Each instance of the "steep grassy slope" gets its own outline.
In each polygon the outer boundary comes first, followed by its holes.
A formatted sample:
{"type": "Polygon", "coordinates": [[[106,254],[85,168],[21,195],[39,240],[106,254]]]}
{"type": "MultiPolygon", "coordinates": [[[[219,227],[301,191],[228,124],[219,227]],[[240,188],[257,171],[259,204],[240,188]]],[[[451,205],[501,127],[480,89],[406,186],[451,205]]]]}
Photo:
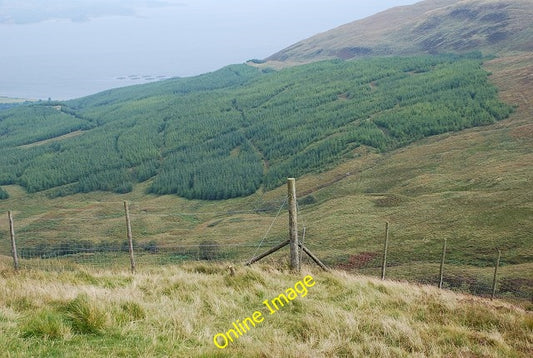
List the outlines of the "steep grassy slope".
{"type": "Polygon", "coordinates": [[[533,18],[533,2],[526,0],[427,0],[408,6],[393,8],[367,18],[347,24],[299,42],[269,57],[267,61],[281,62],[286,65],[293,63],[314,61],[329,58],[352,58],[382,55],[459,52],[478,50],[491,54],[533,50],[533,27],[531,19],[533,18]]]}
{"type": "Polygon", "coordinates": [[[533,350],[533,315],[501,301],[489,301],[422,286],[380,281],[337,272],[327,273],[305,271],[300,274],[293,274],[268,266],[238,269],[235,276],[230,276],[223,265],[188,264],[183,267],[152,268],[133,275],[115,271],[25,272],[14,275],[0,258],[0,272],[3,278],[0,282],[0,344],[8,357],[97,356],[159,357],[168,356],[193,357],[320,357],[361,356],[374,357],[441,356],[528,357],[533,350]],[[230,330],[256,312],[260,312],[258,323],[233,341],[224,349],[217,348],[213,341],[215,334],[230,330]],[[270,301],[307,276],[312,275],[311,287],[296,286],[299,294],[272,314],[262,302],[270,301]]]}

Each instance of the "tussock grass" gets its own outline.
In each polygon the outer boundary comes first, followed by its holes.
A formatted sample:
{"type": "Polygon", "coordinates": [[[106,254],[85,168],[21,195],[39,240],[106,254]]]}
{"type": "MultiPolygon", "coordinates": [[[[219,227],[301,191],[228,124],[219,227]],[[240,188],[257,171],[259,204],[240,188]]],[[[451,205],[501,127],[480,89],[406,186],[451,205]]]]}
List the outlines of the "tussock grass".
{"type": "Polygon", "coordinates": [[[64,339],[70,335],[70,329],[65,322],[63,316],[57,312],[46,309],[37,313],[29,314],[25,321],[20,328],[21,332],[21,337],[24,338],[36,337],[44,339],[64,339]]]}
{"type": "Polygon", "coordinates": [[[106,312],[98,306],[96,302],[90,300],[86,294],[81,294],[64,306],[65,315],[68,319],[74,331],[81,334],[99,334],[103,333],[108,325],[109,318],[106,312]]]}
{"type": "Polygon", "coordinates": [[[282,268],[265,264],[249,267],[238,267],[234,276],[229,275],[226,264],[189,263],[182,266],[154,266],[133,275],[115,270],[81,270],[61,273],[35,270],[15,274],[6,269],[7,262],[0,260],[0,268],[4,273],[0,285],[0,343],[11,356],[118,356],[259,357],[329,357],[340,356],[401,357],[451,356],[526,357],[533,351],[533,314],[503,301],[493,301],[425,286],[392,281],[384,281],[339,271],[325,273],[304,268],[303,273],[295,274],[282,268]],[[214,335],[232,328],[232,322],[251,315],[255,311],[261,311],[265,320],[223,349],[215,347],[212,340],[214,335]],[[279,295],[309,273],[317,282],[304,297],[297,297],[271,316],[261,302],[279,295]],[[92,279],[79,279],[88,276],[92,279]]]}

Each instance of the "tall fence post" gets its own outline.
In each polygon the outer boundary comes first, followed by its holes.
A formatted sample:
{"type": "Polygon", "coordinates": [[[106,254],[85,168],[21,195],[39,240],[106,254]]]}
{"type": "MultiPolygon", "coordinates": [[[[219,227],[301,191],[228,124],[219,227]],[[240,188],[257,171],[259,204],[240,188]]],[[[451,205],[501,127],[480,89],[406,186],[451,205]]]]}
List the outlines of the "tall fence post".
{"type": "Polygon", "coordinates": [[[500,263],[501,253],[501,252],[498,248],[498,254],[495,266],[493,278],[492,288],[491,299],[494,299],[496,290],[497,274],[498,268],[500,263]]]}
{"type": "Polygon", "coordinates": [[[388,248],[389,234],[389,223],[387,220],[385,228],[385,239],[383,253],[382,260],[381,279],[384,280],[385,278],[386,271],[387,255],[388,248]]]}
{"type": "Polygon", "coordinates": [[[12,255],[14,264],[14,269],[17,270],[19,269],[19,265],[17,252],[16,245],[14,227],[13,219],[11,211],[8,211],[8,217],[10,229],[10,235],[12,251],[12,255]]]}
{"type": "Polygon", "coordinates": [[[447,241],[446,237],[444,240],[442,252],[440,267],[440,272],[439,277],[440,275],[439,285],[439,289],[441,289],[443,284],[443,280],[444,266],[446,251],[447,241]]]}
{"type": "Polygon", "coordinates": [[[299,245],[298,240],[297,217],[296,187],[294,178],[288,178],[287,182],[288,188],[288,196],[289,218],[290,245],[290,269],[300,271],[299,249],[298,248],[299,245]]]}
{"type": "Polygon", "coordinates": [[[128,242],[129,246],[129,250],[131,269],[132,273],[136,272],[135,271],[135,264],[133,248],[133,242],[131,226],[130,218],[129,213],[129,209],[128,205],[126,201],[124,201],[124,206],[126,219],[127,231],[128,242]]]}

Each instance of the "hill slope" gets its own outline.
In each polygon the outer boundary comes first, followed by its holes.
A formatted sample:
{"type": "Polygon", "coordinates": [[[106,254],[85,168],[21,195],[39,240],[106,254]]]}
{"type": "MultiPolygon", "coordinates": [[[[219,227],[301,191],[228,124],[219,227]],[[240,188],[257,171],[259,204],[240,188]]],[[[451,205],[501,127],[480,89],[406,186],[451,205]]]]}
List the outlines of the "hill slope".
{"type": "MultiPolygon", "coordinates": [[[[447,238],[449,250],[444,286],[485,294],[489,289],[496,249],[502,249],[501,294],[529,299],[533,291],[533,254],[531,241],[533,206],[531,183],[533,175],[533,110],[531,106],[533,62],[531,51],[519,51],[484,62],[481,68],[479,58],[462,58],[455,66],[466,64],[475,74],[500,88],[499,98],[517,109],[507,118],[490,125],[432,136],[385,152],[365,144],[341,154],[342,162],[333,156],[327,169],[313,170],[298,179],[298,195],[306,201],[301,205],[307,227],[306,242],[329,265],[370,274],[379,274],[379,256],[384,221],[392,222],[391,265],[387,271],[390,277],[435,283],[442,240],[447,238]],[[364,265],[354,265],[353,258],[375,258],[364,265]]],[[[257,192],[252,196],[215,202],[182,199],[176,196],[145,195],[155,179],[122,188],[123,181],[115,181],[103,189],[132,191],[123,195],[99,192],[71,195],[78,187],[80,178],[94,182],[113,177],[80,175],[68,177],[70,171],[54,171],[66,163],[76,166],[87,161],[86,151],[96,154],[94,162],[103,166],[116,162],[127,184],[140,173],[140,166],[121,167],[124,154],[141,145],[149,156],[156,155],[155,169],[182,148],[177,146],[174,151],[158,151],[161,137],[149,135],[161,129],[148,126],[153,117],[155,123],[175,122],[165,137],[175,144],[187,138],[187,145],[202,146],[209,143],[185,137],[178,124],[188,123],[187,129],[213,125],[242,124],[242,109],[256,111],[261,108],[241,100],[260,98],[264,89],[275,83],[265,95],[283,94],[273,100],[292,119],[284,124],[304,125],[294,107],[295,99],[306,93],[292,83],[307,77],[313,90],[327,88],[331,69],[354,68],[365,65],[390,63],[396,59],[368,59],[364,61],[333,61],[294,69],[290,72],[260,71],[243,66],[233,66],[197,78],[173,80],[146,86],[120,89],[61,104],[45,103],[25,108],[18,118],[28,131],[21,134],[14,125],[0,143],[12,148],[3,152],[2,184],[10,199],[0,200],[0,210],[14,210],[20,248],[33,252],[47,252],[75,245],[120,244],[124,239],[122,200],[132,201],[134,236],[140,246],[188,245],[194,247],[207,238],[216,241],[232,255],[225,256],[238,263],[250,258],[250,252],[242,248],[257,244],[273,220],[286,188],[257,192]],[[42,176],[45,189],[51,180],[66,178],[69,184],[30,194],[16,184],[26,169],[42,176]],[[286,84],[294,97],[282,103],[286,84]],[[155,143],[136,140],[138,136],[158,139],[155,143]],[[37,157],[46,165],[27,165],[37,157]],[[224,113],[237,121],[228,121],[218,113],[224,113]],[[49,126],[41,126],[35,118],[48,122],[49,126]],[[252,92],[250,83],[262,84],[252,92]],[[186,105],[171,106],[186,98],[186,105]],[[113,155],[101,155],[103,149],[113,155]],[[54,195],[68,195],[49,200],[54,195]]],[[[381,80],[390,84],[397,80],[423,79],[450,69],[450,57],[416,57],[416,61],[445,61],[428,72],[392,71],[392,76],[381,80]]],[[[376,105],[389,94],[378,82],[356,83],[354,94],[371,94],[376,105]]],[[[348,92],[338,92],[340,82],[333,82],[333,104],[352,104],[344,108],[349,112],[358,110],[348,92]]],[[[274,244],[286,238],[286,222],[279,221],[272,228],[269,238],[274,244]]],[[[0,254],[9,255],[9,233],[4,229],[0,233],[0,254]]],[[[295,133],[270,142],[273,146],[301,139],[295,133]]],[[[242,147],[211,154],[235,159],[242,147]]],[[[258,155],[263,172],[277,164],[258,155]]],[[[345,126],[323,140],[343,139],[345,126]]],[[[290,132],[275,122],[275,134],[290,132]]],[[[8,228],[6,215],[0,217],[1,228],[8,228]]],[[[145,157],[130,156],[130,160],[143,162],[145,157]]],[[[392,137],[385,127],[380,127],[381,134],[392,137]]],[[[153,170],[148,161],[144,168],[149,175],[153,170]]],[[[317,119],[310,108],[307,118],[317,119]]],[[[369,116],[371,121],[388,112],[369,116]]],[[[454,77],[442,76],[443,84],[454,77]]],[[[268,110],[265,119],[276,113],[268,110]]],[[[460,92],[468,100],[470,93],[460,92]]],[[[483,90],[494,91],[488,84],[483,90]]],[[[314,121],[306,128],[312,131],[314,121]]]]}
{"type": "Polygon", "coordinates": [[[491,302],[430,287],[380,281],[336,272],[330,273],[306,272],[296,275],[269,267],[238,269],[235,276],[230,276],[222,265],[189,264],[182,267],[156,268],[133,275],[113,271],[25,272],[15,275],[9,272],[0,259],[0,272],[4,278],[0,282],[0,344],[10,357],[35,356],[83,356],[87,357],[118,356],[143,357],[152,356],[223,357],[305,357],[364,356],[369,357],[444,356],[527,357],[533,350],[533,317],[531,313],[499,301],[491,302]],[[222,349],[215,346],[213,340],[216,335],[236,328],[258,311],[255,327],[248,321],[248,330],[241,326],[245,333],[227,333],[235,340],[222,349]],[[263,302],[274,298],[295,286],[299,293],[272,314],[263,302]],[[310,287],[295,285],[307,275],[311,275],[310,287]]]}
{"type": "Polygon", "coordinates": [[[350,23],[312,37],[297,43],[267,58],[266,61],[281,61],[287,63],[307,62],[331,58],[353,58],[384,55],[408,55],[426,53],[466,52],[479,49],[485,53],[498,54],[516,51],[533,51],[533,2],[525,0],[426,0],[413,5],[393,8],[367,18],[350,23]]]}
{"type": "Polygon", "coordinates": [[[480,66],[483,60],[477,53],[466,56],[430,56],[375,58],[358,61],[326,61],[278,71],[262,70],[244,65],[233,65],[216,72],[197,77],[110,91],[65,103],[41,103],[0,112],[0,152],[6,160],[0,163],[0,185],[18,184],[33,192],[57,188],[49,193],[51,197],[101,190],[123,193],[131,191],[135,182],[151,181],[149,192],[159,194],[177,194],[185,198],[222,199],[252,194],[262,186],[268,190],[280,185],[286,178],[324,169],[351,155],[354,148],[364,145],[379,151],[388,151],[428,136],[493,123],[507,117],[512,109],[497,99],[497,91],[487,80],[487,74],[480,66]]]}

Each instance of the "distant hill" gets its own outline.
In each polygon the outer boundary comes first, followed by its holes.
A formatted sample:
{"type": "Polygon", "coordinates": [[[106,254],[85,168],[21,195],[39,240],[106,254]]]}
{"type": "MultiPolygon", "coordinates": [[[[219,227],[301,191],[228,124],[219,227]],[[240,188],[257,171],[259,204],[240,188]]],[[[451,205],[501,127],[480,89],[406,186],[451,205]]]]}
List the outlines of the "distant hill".
{"type": "Polygon", "coordinates": [[[493,54],[497,54],[515,51],[533,51],[533,2],[528,0],[427,0],[412,5],[393,8],[361,20],[352,22],[301,41],[267,58],[266,61],[297,62],[306,62],[332,58],[346,59],[371,56],[394,55],[409,55],[425,53],[466,52],[477,50],[493,54]]]}

